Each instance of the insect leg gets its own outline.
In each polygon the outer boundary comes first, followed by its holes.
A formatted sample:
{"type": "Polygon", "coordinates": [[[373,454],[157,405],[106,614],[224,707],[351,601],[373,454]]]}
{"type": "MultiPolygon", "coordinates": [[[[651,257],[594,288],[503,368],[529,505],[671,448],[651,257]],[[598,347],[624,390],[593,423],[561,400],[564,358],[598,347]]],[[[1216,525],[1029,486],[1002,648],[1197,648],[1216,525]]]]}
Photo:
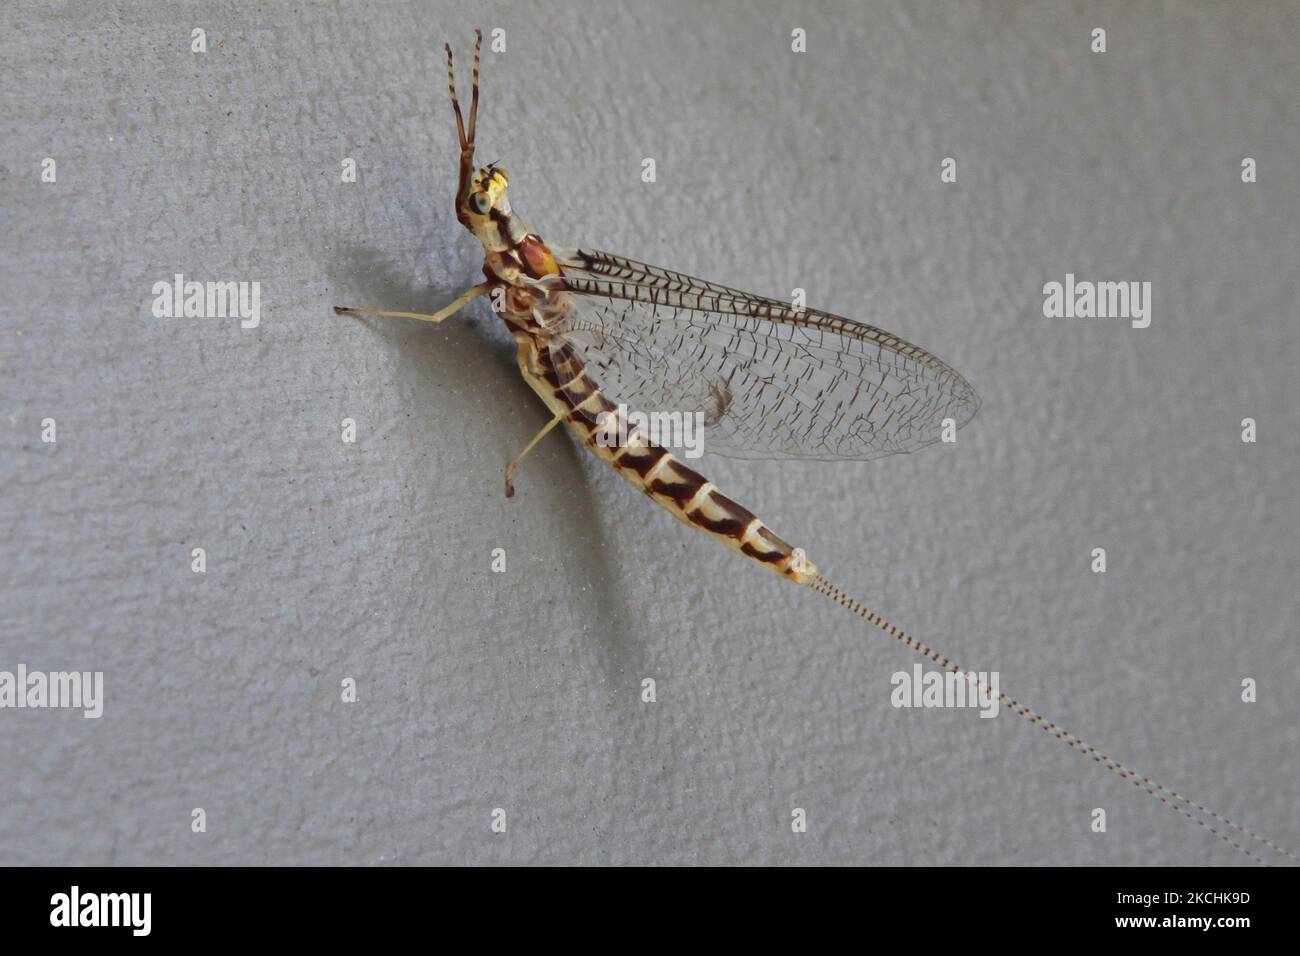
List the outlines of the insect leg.
{"type": "Polygon", "coordinates": [[[492,286],[488,283],[482,283],[471,288],[447,306],[433,314],[427,314],[397,311],[387,311],[371,309],[333,306],[336,315],[370,315],[411,318],[438,323],[454,314],[474,298],[487,292],[492,286]]]}
{"type": "Polygon", "coordinates": [[[540,440],[560,422],[565,418],[557,414],[541,429],[521,452],[507,465],[505,481],[506,491],[506,497],[514,497],[514,488],[512,480],[513,471],[523,458],[538,444],[540,440]]]}

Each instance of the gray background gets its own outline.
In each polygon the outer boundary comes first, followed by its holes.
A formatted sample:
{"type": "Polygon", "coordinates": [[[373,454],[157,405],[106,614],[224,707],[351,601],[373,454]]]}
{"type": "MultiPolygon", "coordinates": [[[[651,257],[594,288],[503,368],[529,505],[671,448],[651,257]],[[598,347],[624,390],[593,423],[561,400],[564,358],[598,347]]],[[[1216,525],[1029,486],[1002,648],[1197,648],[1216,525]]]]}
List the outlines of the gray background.
{"type": "Polygon", "coordinates": [[[0,668],[104,670],[107,711],[97,722],[68,711],[0,710],[0,863],[1249,863],[1232,849],[1013,716],[891,709],[889,675],[914,664],[908,652],[812,592],[790,586],[680,526],[563,437],[550,437],[521,468],[516,499],[502,498],[502,467],[548,417],[516,372],[508,339],[483,301],[447,325],[333,318],[331,303],[431,311],[477,280],[481,251],[453,217],[455,142],[440,45],[468,53],[474,26],[506,29],[507,52],[485,55],[479,157],[510,169],[514,204],[545,238],[597,246],[778,297],[803,286],[813,305],[881,324],[947,358],[980,390],[984,409],[956,443],[865,465],[704,460],[704,471],[817,561],[844,588],[973,669],[1000,670],[1004,689],[1143,772],[1294,848],[1300,841],[1294,789],[1298,774],[1296,299],[1300,290],[1296,10],[1295,4],[600,4],[333,4],[3,5],[2,22],[3,265],[0,668]],[[1154,324],[1043,318],[1041,288],[1066,274],[1154,283],[1154,324]],[[151,287],[175,274],[262,283],[262,326],[245,332],[234,319],[153,319],[151,287]],[[1108,29],[1109,53],[1089,52],[1091,27],[1108,29]],[[958,159],[958,184],[938,182],[942,157],[958,159]],[[1257,158],[1260,182],[1240,183],[1241,157],[1257,158]],[[1259,444],[1239,442],[1244,416],[1259,420],[1259,444]],[[339,183],[342,157],[358,160],[359,183],[339,183]],[[41,418],[58,420],[57,446],[39,442],[41,418]],[[1088,571],[1095,546],[1109,549],[1109,573],[1088,571]],[[57,158],[58,184],[38,182],[43,157],[57,158]],[[1259,703],[1239,702],[1245,676],[1260,681],[1259,703]],[[809,53],[790,53],[791,28],[807,29],[809,53]],[[658,680],[659,703],[639,702],[642,678],[658,680]],[[210,52],[190,53],[193,26],[206,28],[210,52]],[[1109,810],[1107,834],[1088,831],[1095,806],[1109,810]],[[492,808],[508,810],[508,833],[489,832],[492,808]],[[790,833],[793,806],[807,809],[809,832],[790,833]],[[189,571],[194,546],[207,549],[207,575],[189,571]],[[358,421],[357,444],[340,442],[342,418],[358,421]],[[644,156],[658,160],[658,182],[640,182],[644,156]],[[490,572],[491,549],[506,549],[508,573],[490,572]],[[359,702],[339,700],[344,677],[357,679],[359,702]],[[207,810],[207,833],[190,832],[192,808],[207,810]]]}

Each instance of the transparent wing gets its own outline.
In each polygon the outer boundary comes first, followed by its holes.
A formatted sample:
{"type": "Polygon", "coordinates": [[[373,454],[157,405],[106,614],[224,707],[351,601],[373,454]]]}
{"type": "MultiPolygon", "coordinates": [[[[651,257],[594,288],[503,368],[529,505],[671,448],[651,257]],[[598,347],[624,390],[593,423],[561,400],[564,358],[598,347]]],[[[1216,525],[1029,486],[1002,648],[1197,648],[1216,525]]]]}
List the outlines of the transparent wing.
{"type": "Polygon", "coordinates": [[[610,400],[644,412],[703,412],[705,450],[740,458],[869,459],[913,450],[939,440],[945,418],[965,425],[977,411],[980,401],[967,381],[935,356],[880,329],[815,310],[796,311],[788,304],[598,251],[570,250],[557,253],[565,272],[555,285],[570,294],[552,333],[575,350],[610,400]]]}

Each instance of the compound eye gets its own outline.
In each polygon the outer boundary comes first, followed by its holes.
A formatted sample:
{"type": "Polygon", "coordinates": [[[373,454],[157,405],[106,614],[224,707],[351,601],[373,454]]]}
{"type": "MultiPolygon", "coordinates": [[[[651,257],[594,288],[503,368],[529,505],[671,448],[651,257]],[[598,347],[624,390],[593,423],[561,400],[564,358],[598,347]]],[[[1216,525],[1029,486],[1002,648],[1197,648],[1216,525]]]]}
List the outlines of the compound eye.
{"type": "Polygon", "coordinates": [[[480,215],[485,215],[490,210],[491,204],[486,193],[482,192],[472,193],[469,199],[469,203],[474,212],[480,215]]]}

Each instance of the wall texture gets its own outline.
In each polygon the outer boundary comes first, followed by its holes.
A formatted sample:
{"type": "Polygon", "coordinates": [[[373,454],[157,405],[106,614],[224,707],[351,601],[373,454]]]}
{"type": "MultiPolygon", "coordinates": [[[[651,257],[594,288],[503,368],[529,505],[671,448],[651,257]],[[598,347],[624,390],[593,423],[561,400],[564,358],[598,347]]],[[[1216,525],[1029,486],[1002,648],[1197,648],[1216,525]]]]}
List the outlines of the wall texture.
{"type": "Polygon", "coordinates": [[[1296,8],[1293,4],[587,4],[188,4],[84,10],[81,4],[6,4],[0,14],[3,329],[0,335],[0,669],[103,671],[105,713],[0,709],[0,863],[579,863],[1238,864],[1248,859],[1014,716],[890,707],[890,674],[913,666],[908,652],[813,593],[787,585],[678,525],[562,437],[550,437],[522,467],[514,500],[502,497],[502,468],[547,418],[515,370],[509,340],[484,302],[447,324],[334,318],[331,303],[431,311],[477,280],[480,252],[452,215],[456,145],[439,46],[469,52],[474,26],[505,30],[506,51],[485,54],[480,156],[510,169],[514,203],[545,238],[597,246],[778,297],[804,287],[810,304],[882,325],[944,356],[980,390],[984,409],[954,444],[870,463],[704,461],[706,472],[874,608],[1131,766],[1291,847],[1300,846],[1300,755],[1296,340],[1300,276],[1296,8]],[[1152,282],[1152,323],[1044,317],[1042,287],[1066,277],[1152,282]],[[260,283],[261,320],[154,317],[152,287],[174,276],[260,283]],[[1093,807],[1108,810],[1107,833],[1089,831],[1093,807]],[[1107,548],[1106,574],[1089,570],[1094,547],[1107,548]],[[1257,160],[1258,182],[1242,183],[1242,158],[1257,160]],[[1258,681],[1258,702],[1241,702],[1242,679],[1258,681]],[[957,160],[957,182],[939,181],[944,157],[957,160]],[[1091,52],[1093,27],[1107,29],[1107,52],[1091,52]],[[1258,421],[1258,442],[1240,441],[1245,417],[1258,421]],[[357,183],[340,182],[343,158],[356,160],[357,183]],[[641,702],[642,679],[657,681],[657,703],[641,702]],[[642,158],[656,159],[657,182],[641,181],[642,158]]]}

